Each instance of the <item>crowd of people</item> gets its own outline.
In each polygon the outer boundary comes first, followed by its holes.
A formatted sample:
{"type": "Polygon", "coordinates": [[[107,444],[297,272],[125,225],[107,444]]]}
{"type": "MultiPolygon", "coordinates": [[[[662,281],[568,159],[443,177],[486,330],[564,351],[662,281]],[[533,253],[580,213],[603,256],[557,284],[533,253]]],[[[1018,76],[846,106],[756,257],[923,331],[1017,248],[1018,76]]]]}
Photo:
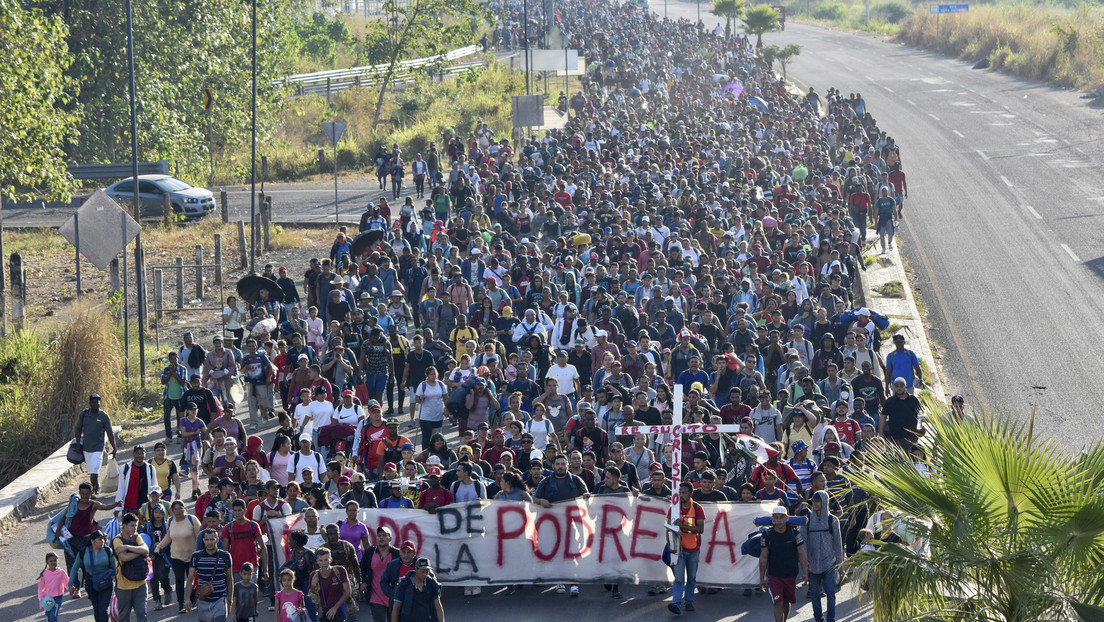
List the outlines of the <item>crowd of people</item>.
{"type": "MultiPolygon", "coordinates": [[[[256,618],[266,598],[277,622],[308,619],[443,620],[439,585],[426,558],[385,528],[371,534],[356,518],[361,508],[425,511],[478,499],[551,505],[588,495],[651,495],[670,499],[674,469],[682,479],[681,545],[673,585],[649,585],[650,597],[672,590],[671,612],[693,611],[704,502],[777,504],[760,559],[763,589],[771,594],[777,621],[788,617],[799,578],[808,578],[816,619],[832,622],[840,563],[883,533],[870,498],[847,478],[869,454],[896,443],[924,462],[917,390],[924,386],[924,368],[899,333],[883,344],[884,316],[858,305],[856,288],[870,227],[889,245],[907,194],[899,146],[880,128],[859,94],[791,92],[743,37],[727,38],[688,22],[661,20],[631,5],[569,0],[556,6],[555,25],[588,62],[567,126],[513,143],[480,123],[467,135],[450,130],[415,159],[417,192],[392,208],[386,196],[368,205],[358,230],[337,232],[329,257],[313,258],[297,280],[286,267],[265,266],[278,292],[261,291],[255,300],[228,299],[224,315],[233,338],[214,337],[208,351],[188,334],[163,371],[165,436],[150,460],[139,445],[122,468],[113,506],[95,498],[106,443],[116,453],[110,418],[95,395],[77,425],[92,481],[82,485],[56,529],[67,529],[64,571],[48,560],[39,593],[60,608],[58,571],[91,599],[99,622],[114,598],[123,621],[132,609],[144,621],[147,585],[159,610],[174,591],[180,612],[198,607],[201,620],[256,618]],[[720,434],[687,435],[676,457],[668,434],[620,434],[622,426],[671,424],[675,387],[682,387],[682,422],[736,424],[773,448],[763,463],[720,434]],[[303,512],[308,530],[291,533],[291,557],[278,568],[267,535],[267,519],[303,512]],[[126,572],[132,559],[152,559],[152,579],[126,572]],[[236,418],[233,387],[242,386],[250,422],[236,418]],[[342,524],[319,524],[319,511],[337,508],[347,512],[342,524]],[[278,425],[268,446],[259,435],[270,418],[278,425]],[[96,514],[115,513],[101,529],[96,514]]],[[[521,3],[497,0],[492,8],[510,26],[521,22],[521,3]]],[[[383,162],[401,160],[397,147],[381,149],[383,162]]],[[[559,585],[555,591],[578,596],[579,585],[559,585]]],[[[606,585],[613,598],[623,598],[620,585],[606,585]]]]}

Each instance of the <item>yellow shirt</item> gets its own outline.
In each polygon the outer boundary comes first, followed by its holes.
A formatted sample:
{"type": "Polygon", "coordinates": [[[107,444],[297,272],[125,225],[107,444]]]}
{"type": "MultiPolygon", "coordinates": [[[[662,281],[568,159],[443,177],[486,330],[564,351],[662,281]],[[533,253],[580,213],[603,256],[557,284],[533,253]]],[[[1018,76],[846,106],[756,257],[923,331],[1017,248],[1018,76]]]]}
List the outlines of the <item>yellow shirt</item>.
{"type": "MultiPolygon", "coordinates": [[[[125,578],[122,571],[124,562],[116,554],[116,575],[116,589],[130,590],[139,588],[145,585],[144,577],[142,581],[132,581],[125,578]]],[[[112,548],[118,553],[117,545],[118,546],[124,543],[120,535],[112,540],[112,548]]],[[[135,537],[138,544],[144,544],[144,542],[136,533],[135,537]]]]}

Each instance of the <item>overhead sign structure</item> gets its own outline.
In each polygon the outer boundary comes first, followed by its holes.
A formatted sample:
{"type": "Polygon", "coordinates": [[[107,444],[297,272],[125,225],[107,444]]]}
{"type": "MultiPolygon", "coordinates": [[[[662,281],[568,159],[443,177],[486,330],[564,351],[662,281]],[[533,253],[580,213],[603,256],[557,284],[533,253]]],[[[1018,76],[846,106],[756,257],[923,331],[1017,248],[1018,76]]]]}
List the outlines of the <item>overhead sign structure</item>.
{"type": "Polygon", "coordinates": [[[563,70],[569,71],[578,68],[578,49],[530,49],[530,70],[537,71],[557,72],[563,70]]]}
{"type": "Polygon", "coordinates": [[[348,122],[340,121],[322,123],[323,129],[327,136],[330,140],[333,147],[334,185],[335,195],[334,203],[335,207],[335,224],[339,224],[338,182],[338,172],[336,150],[336,145],[345,130],[348,122]]]}
{"type": "Polygon", "coordinates": [[[965,13],[969,11],[969,4],[930,4],[930,13],[939,15],[946,14],[965,13]]]}
{"type": "Polygon", "coordinates": [[[74,245],[81,254],[99,269],[104,270],[138,234],[142,228],[131,216],[110,197],[98,189],[92,196],[87,199],[73,216],[59,228],[59,232],[67,240],[74,245]]]}

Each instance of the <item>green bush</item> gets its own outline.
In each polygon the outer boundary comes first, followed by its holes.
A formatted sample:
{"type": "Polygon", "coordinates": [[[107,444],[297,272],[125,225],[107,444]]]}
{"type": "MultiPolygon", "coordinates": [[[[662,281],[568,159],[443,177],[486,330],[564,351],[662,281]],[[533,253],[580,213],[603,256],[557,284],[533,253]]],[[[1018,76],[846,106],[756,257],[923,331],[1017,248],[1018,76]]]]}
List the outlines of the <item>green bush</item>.
{"type": "Polygon", "coordinates": [[[847,10],[845,6],[839,3],[833,3],[816,6],[812,9],[812,16],[814,19],[828,21],[840,21],[846,18],[847,10]]]}
{"type": "Polygon", "coordinates": [[[904,2],[897,0],[889,2],[876,4],[871,9],[871,18],[889,24],[898,24],[908,18],[912,13],[912,9],[904,2]]]}

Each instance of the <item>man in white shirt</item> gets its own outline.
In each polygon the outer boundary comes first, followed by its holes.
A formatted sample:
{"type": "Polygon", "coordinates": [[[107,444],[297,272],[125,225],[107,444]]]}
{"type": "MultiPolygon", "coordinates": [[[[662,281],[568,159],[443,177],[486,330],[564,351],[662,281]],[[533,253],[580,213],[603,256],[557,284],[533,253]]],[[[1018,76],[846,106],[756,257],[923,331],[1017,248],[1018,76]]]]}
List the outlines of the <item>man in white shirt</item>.
{"type": "Polygon", "coordinates": [[[304,433],[299,436],[300,450],[294,453],[289,459],[287,468],[289,481],[293,480],[298,483],[303,483],[303,471],[309,468],[323,480],[326,476],[326,470],[323,466],[322,458],[319,453],[311,449],[311,435],[304,433]]]}
{"type": "Polygon", "coordinates": [[[580,376],[575,366],[567,363],[568,359],[567,351],[562,349],[557,351],[556,358],[556,364],[550,367],[545,378],[553,378],[557,380],[561,391],[570,399],[574,400],[574,397],[580,394],[580,376]]]}

